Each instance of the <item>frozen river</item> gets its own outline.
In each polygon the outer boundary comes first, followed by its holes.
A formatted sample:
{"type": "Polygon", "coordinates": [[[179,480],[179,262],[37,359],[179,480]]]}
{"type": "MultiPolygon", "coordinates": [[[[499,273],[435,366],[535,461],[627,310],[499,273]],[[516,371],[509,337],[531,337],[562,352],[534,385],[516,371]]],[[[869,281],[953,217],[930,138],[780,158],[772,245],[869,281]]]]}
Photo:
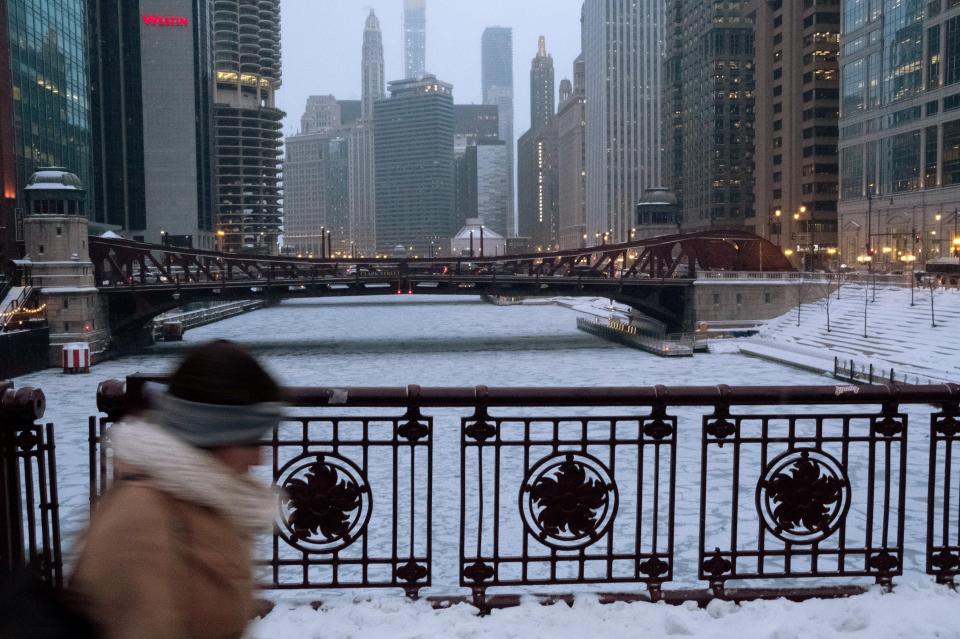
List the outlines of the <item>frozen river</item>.
{"type": "MultiPolygon", "coordinates": [[[[184,343],[158,345],[147,352],[97,365],[89,376],[64,376],[53,370],[16,379],[17,386],[38,386],[47,393],[47,419],[56,424],[62,521],[68,547],[87,519],[87,416],[94,414],[97,382],[134,373],[167,372],[190,345],[214,338],[237,340],[253,350],[284,385],[355,386],[394,386],[412,384],[429,386],[619,386],[743,384],[802,385],[830,383],[821,377],[734,354],[699,355],[693,358],[663,359],[602,341],[575,329],[576,312],[557,306],[493,306],[471,298],[403,297],[394,298],[300,301],[286,303],[189,332],[184,343]]],[[[435,448],[435,545],[437,552],[434,582],[440,591],[457,584],[458,490],[453,481],[459,471],[456,411],[427,411],[438,418],[435,448]]],[[[677,576],[695,577],[699,474],[699,420],[695,411],[674,410],[679,419],[677,576]]],[[[908,491],[908,570],[921,570],[923,555],[927,441],[922,427],[911,433],[911,458],[917,462],[908,491]]]]}

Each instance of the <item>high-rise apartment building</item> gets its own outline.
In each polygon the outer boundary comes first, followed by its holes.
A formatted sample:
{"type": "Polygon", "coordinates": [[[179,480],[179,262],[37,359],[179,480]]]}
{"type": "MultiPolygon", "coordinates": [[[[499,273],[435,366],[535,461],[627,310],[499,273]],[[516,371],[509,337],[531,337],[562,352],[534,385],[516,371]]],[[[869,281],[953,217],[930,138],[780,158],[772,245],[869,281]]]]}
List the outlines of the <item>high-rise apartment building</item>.
{"type": "Polygon", "coordinates": [[[149,0],[91,0],[88,4],[90,40],[91,109],[93,116],[93,189],[95,197],[91,219],[121,228],[130,238],[153,243],[165,242],[207,249],[219,248],[214,233],[214,180],[212,23],[208,4],[199,0],[168,0],[159,16],[157,3],[149,0]]]}
{"type": "Polygon", "coordinates": [[[403,60],[406,79],[418,79],[426,73],[426,0],[404,0],[403,28],[404,36],[404,55],[403,60]]]}
{"type": "Polygon", "coordinates": [[[741,228],[754,217],[754,38],[749,0],[734,0],[718,3],[695,0],[667,0],[665,103],[665,155],[664,178],[679,198],[682,222],[687,231],[713,228],[741,228]]]}
{"type": "Polygon", "coordinates": [[[662,0],[585,0],[583,7],[582,40],[586,80],[587,216],[587,233],[590,238],[608,233],[613,241],[627,241],[636,218],[636,207],[646,189],[662,185],[662,68],[664,60],[664,6],[662,0]]]}
{"type": "Polygon", "coordinates": [[[560,104],[557,116],[557,133],[558,137],[557,166],[559,189],[559,244],[562,249],[578,248],[586,245],[586,172],[585,121],[584,72],[583,57],[579,56],[574,64],[574,82],[565,81],[561,83],[560,104]]]}
{"type": "Polygon", "coordinates": [[[838,155],[840,5],[822,0],[808,3],[753,1],[756,40],[756,216],[752,226],[758,234],[780,245],[797,266],[811,268],[834,267],[832,254],[837,244],[838,155]]]}
{"type": "MultiPolygon", "coordinates": [[[[0,153],[8,153],[3,173],[12,170],[14,178],[4,175],[4,207],[26,211],[25,188],[30,177],[39,167],[62,166],[79,176],[83,184],[90,184],[92,172],[91,136],[91,117],[88,80],[89,74],[86,26],[86,0],[60,0],[56,2],[39,2],[28,0],[4,0],[2,46],[4,50],[6,84],[0,77],[0,99],[5,103],[2,111],[9,116],[0,128],[12,126],[12,144],[0,153]]],[[[18,222],[7,220],[1,225],[15,227],[18,222]]],[[[88,191],[85,204],[89,210],[92,200],[88,191]]],[[[8,127],[6,134],[0,133],[5,138],[11,137],[8,127]]]]}
{"type": "Polygon", "coordinates": [[[223,248],[231,252],[276,253],[282,223],[281,156],[283,112],[275,107],[275,95],[281,83],[280,28],[280,0],[261,0],[255,3],[245,0],[213,0],[215,45],[215,137],[216,141],[218,229],[224,232],[223,248]]]}
{"type": "Polygon", "coordinates": [[[546,49],[545,36],[539,36],[538,51],[531,64],[530,83],[530,112],[531,130],[537,131],[550,125],[555,114],[555,80],[553,59],[546,49]]]}
{"type": "Polygon", "coordinates": [[[427,255],[448,242],[458,228],[455,210],[454,133],[454,111],[452,85],[440,81],[435,76],[427,75],[419,80],[409,79],[389,83],[390,98],[375,103],[374,112],[376,192],[377,251],[390,252],[397,246],[412,247],[415,254],[427,255]]]}
{"type": "Polygon", "coordinates": [[[499,121],[499,139],[505,141],[508,155],[508,233],[504,236],[515,234],[515,198],[514,178],[515,156],[513,49],[512,29],[501,27],[489,27],[484,30],[481,43],[482,51],[482,87],[484,104],[497,106],[499,121]]]}
{"type": "Polygon", "coordinates": [[[842,5],[840,125],[840,202],[839,207],[840,261],[852,267],[866,260],[869,246],[872,267],[881,270],[903,268],[902,258],[912,256],[919,262],[953,255],[958,226],[957,208],[960,199],[960,4],[951,0],[888,0],[870,3],[863,0],[848,0],[842,5]]]}

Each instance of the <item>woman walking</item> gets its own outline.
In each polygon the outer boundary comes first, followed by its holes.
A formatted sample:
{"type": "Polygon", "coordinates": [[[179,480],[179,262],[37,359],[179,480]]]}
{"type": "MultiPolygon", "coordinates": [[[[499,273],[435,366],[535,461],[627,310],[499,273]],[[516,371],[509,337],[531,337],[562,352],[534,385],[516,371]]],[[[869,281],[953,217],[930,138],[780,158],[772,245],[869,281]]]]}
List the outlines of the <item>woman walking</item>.
{"type": "Polygon", "coordinates": [[[81,607],[108,639],[145,639],[241,636],[254,613],[252,546],[255,535],[271,530],[277,502],[270,489],[247,474],[251,467],[260,463],[260,440],[277,425],[282,415],[277,383],[248,353],[236,345],[222,340],[192,350],[170,379],[168,389],[151,392],[150,411],[111,428],[110,437],[115,453],[115,484],[98,504],[70,585],[81,607]]]}

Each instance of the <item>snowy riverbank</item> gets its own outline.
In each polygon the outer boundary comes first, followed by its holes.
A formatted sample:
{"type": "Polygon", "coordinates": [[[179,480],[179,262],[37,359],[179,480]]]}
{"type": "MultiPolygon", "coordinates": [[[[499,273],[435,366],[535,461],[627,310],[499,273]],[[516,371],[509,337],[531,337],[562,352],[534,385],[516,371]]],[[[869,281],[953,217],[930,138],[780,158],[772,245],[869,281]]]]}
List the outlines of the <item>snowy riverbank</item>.
{"type": "MultiPolygon", "coordinates": [[[[955,340],[960,324],[960,290],[942,289],[935,291],[878,285],[875,298],[871,285],[844,285],[838,299],[835,286],[828,301],[826,297],[814,303],[807,303],[767,323],[756,337],[735,342],[742,353],[812,371],[833,372],[834,356],[846,367],[852,359],[857,370],[873,367],[879,376],[894,370],[898,380],[905,378],[909,383],[936,383],[960,380],[960,368],[955,340]]],[[[822,293],[826,292],[826,285],[818,285],[822,293]]]]}

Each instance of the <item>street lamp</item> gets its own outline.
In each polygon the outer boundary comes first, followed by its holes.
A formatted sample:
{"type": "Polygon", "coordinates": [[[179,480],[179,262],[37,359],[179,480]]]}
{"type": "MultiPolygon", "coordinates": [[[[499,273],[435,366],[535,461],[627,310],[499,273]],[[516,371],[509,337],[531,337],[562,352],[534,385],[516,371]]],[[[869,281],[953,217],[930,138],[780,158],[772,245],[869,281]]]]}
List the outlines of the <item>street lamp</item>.
{"type": "Polygon", "coordinates": [[[777,246],[779,247],[781,244],[781,237],[782,231],[781,218],[783,213],[781,208],[776,208],[773,214],[774,218],[774,224],[776,232],[777,238],[777,246]]]}
{"type": "Polygon", "coordinates": [[[221,229],[217,229],[216,233],[218,244],[218,252],[224,252],[224,245],[225,231],[221,229]]]}
{"type": "Polygon", "coordinates": [[[483,258],[484,256],[484,234],[485,226],[480,224],[480,257],[483,258]]]}

